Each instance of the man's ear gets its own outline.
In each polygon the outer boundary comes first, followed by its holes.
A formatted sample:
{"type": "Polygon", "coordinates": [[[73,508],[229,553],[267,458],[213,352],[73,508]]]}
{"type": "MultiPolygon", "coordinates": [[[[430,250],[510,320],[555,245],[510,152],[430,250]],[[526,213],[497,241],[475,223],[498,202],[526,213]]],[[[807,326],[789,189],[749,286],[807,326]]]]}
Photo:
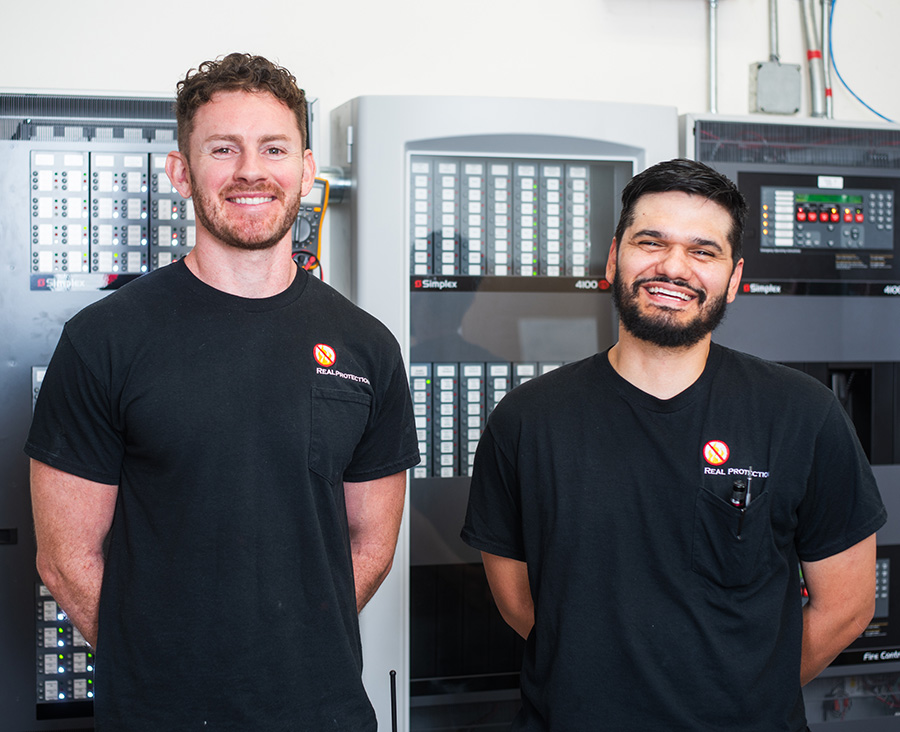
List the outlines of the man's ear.
{"type": "Polygon", "coordinates": [[[303,172],[301,184],[301,196],[307,196],[312,189],[316,178],[317,167],[311,150],[305,149],[303,156],[303,172]]]}
{"type": "Polygon", "coordinates": [[[168,153],[166,160],[165,170],[174,188],[185,198],[190,198],[192,192],[187,158],[180,151],[173,151],[168,153]]]}
{"type": "Polygon", "coordinates": [[[744,261],[742,257],[735,265],[729,283],[726,302],[730,303],[734,301],[738,292],[743,270],[744,261]]]}
{"type": "Polygon", "coordinates": [[[605,275],[608,282],[612,283],[615,279],[616,267],[617,245],[617,241],[615,237],[612,240],[606,265],[606,270],[605,275]]]}

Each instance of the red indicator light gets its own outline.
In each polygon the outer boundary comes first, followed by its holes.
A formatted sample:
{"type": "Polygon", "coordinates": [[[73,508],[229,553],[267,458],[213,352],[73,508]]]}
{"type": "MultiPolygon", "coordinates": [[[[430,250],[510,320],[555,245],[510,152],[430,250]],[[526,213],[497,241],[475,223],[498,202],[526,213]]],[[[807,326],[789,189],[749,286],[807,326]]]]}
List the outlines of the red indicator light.
{"type": "Polygon", "coordinates": [[[801,209],[797,211],[797,220],[802,222],[806,221],[807,215],[805,211],[801,209]]]}

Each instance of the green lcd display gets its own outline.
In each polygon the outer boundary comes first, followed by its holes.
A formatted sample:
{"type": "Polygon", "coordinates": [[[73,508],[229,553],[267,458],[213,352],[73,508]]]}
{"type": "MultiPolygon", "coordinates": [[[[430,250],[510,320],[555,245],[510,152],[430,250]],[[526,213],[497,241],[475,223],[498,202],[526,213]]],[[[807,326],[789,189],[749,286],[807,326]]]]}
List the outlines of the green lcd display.
{"type": "Polygon", "coordinates": [[[841,204],[850,205],[861,205],[864,197],[856,195],[828,194],[805,194],[797,193],[795,196],[795,202],[800,204],[807,203],[841,204]]]}

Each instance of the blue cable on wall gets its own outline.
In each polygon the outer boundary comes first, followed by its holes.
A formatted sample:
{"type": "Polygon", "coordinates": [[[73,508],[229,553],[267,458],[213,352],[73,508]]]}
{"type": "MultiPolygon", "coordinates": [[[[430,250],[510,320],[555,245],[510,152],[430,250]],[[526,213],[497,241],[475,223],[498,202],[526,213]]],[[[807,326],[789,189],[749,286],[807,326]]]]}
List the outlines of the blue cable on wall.
{"type": "Polygon", "coordinates": [[[834,55],[833,44],[832,39],[833,35],[834,15],[834,10],[838,0],[832,0],[830,12],[829,33],[829,54],[832,66],[837,76],[843,85],[851,95],[855,98],[864,106],[876,115],[889,122],[895,121],[878,112],[864,101],[854,92],[843,78],[838,70],[834,55]]]}

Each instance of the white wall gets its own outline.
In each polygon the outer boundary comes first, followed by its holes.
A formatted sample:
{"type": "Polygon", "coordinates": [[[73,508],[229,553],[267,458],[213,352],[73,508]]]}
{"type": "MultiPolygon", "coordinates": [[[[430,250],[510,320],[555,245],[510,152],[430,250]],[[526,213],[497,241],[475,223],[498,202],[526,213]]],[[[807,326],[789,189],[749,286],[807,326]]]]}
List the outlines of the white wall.
{"type": "MultiPolygon", "coordinates": [[[[708,0],[366,0],[279,2],[272,0],[159,0],[153,3],[114,3],[106,0],[7,2],[0,37],[0,88],[173,93],[176,81],[199,62],[236,50],[262,54],[291,69],[311,97],[319,99],[319,165],[328,165],[330,111],[354,96],[380,94],[423,94],[565,98],[674,105],[681,113],[708,111],[708,0]]],[[[900,65],[892,50],[895,30],[900,27],[900,0],[839,0],[836,6],[834,40],[839,69],[857,93],[882,114],[900,122],[900,65]]],[[[733,116],[748,113],[749,64],[769,59],[768,0],[718,0],[719,63],[718,112],[733,116]]],[[[804,64],[802,114],[810,113],[799,0],[778,0],[781,62],[804,64]]],[[[852,98],[834,78],[836,119],[878,121],[877,117],[852,98]]],[[[330,247],[326,221],[323,259],[328,273],[330,247]]]]}
{"type": "MultiPolygon", "coordinates": [[[[291,69],[311,96],[319,98],[325,121],[331,109],[354,96],[374,94],[459,94],[583,99],[668,104],[688,113],[708,110],[707,52],[708,0],[366,0],[279,2],[272,0],[161,0],[145,3],[115,3],[102,0],[45,0],[5,3],[0,46],[0,88],[174,92],[175,82],[200,61],[235,50],[264,54],[291,69]]],[[[900,0],[840,0],[836,6],[835,49],[843,76],[867,102],[892,119],[900,120],[900,65],[891,49],[900,23],[900,0]]],[[[744,115],[748,110],[748,64],[769,59],[768,0],[719,0],[719,113],[744,115]]],[[[800,18],[801,0],[779,0],[780,52],[784,63],[805,63],[800,18]]],[[[851,97],[835,80],[835,116],[844,120],[877,120],[851,97]]]]}

